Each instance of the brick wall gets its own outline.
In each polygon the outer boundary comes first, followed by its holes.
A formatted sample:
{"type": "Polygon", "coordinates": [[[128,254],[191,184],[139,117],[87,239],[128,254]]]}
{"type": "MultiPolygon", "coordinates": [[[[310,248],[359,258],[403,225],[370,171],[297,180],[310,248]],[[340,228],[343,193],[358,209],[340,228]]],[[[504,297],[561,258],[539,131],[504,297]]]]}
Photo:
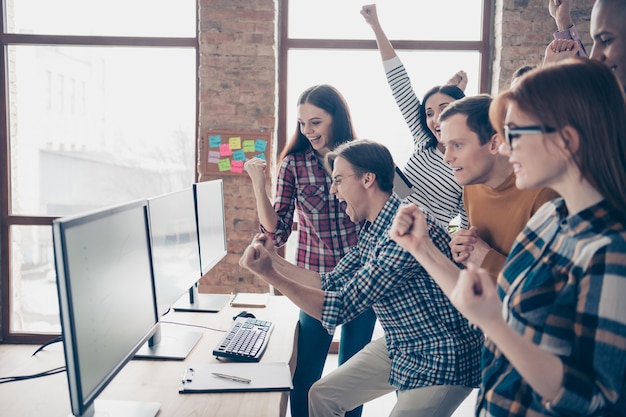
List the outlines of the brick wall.
{"type": "MultiPolygon", "coordinates": [[[[276,97],[276,5],[274,0],[199,0],[200,62],[199,74],[200,92],[200,132],[206,129],[248,131],[275,131],[276,97]]],[[[253,292],[267,291],[268,286],[237,265],[240,255],[258,229],[258,220],[251,182],[246,174],[224,177],[225,210],[228,255],[201,281],[200,291],[227,293],[232,291],[253,292]]],[[[209,176],[202,176],[201,181],[216,178],[209,176]]]]}
{"type": "MultiPolygon", "coordinates": [[[[545,48],[552,39],[552,33],[557,30],[555,21],[548,13],[548,0],[495,0],[494,29],[494,58],[492,72],[492,93],[508,88],[511,76],[516,69],[525,64],[535,65],[541,63],[545,48]]],[[[589,25],[591,9],[595,0],[573,0],[572,17],[580,34],[588,53],[590,53],[592,41],[589,32],[589,25]]]]}
{"type": "MultiPolygon", "coordinates": [[[[277,92],[276,37],[276,11],[279,0],[199,0],[200,32],[200,129],[257,131],[262,130],[274,132],[276,127],[277,92]]],[[[492,93],[507,87],[512,73],[522,64],[536,64],[541,62],[545,48],[552,38],[556,25],[548,13],[547,0],[494,0],[494,46],[492,72],[492,93]]],[[[225,176],[224,181],[228,246],[228,256],[201,281],[201,291],[216,292],[245,291],[267,291],[267,286],[238,266],[238,259],[257,229],[258,220],[251,185],[247,175],[225,176]]],[[[589,19],[593,0],[576,0],[572,16],[590,53],[589,19]]],[[[210,175],[200,180],[214,179],[210,175]]]]}

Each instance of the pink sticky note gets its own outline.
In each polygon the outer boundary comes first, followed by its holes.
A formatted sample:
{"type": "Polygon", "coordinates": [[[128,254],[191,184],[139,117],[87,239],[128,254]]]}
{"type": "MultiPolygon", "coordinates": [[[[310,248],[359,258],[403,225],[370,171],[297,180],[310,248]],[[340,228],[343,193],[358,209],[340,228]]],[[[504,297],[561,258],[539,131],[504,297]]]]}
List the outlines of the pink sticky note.
{"type": "Polygon", "coordinates": [[[231,171],[235,173],[242,173],[243,171],[243,167],[244,163],[245,162],[241,161],[233,160],[235,161],[231,161],[231,171]]]}
{"type": "Polygon", "coordinates": [[[220,156],[228,156],[232,155],[232,152],[229,144],[221,144],[220,147],[220,156]]]}

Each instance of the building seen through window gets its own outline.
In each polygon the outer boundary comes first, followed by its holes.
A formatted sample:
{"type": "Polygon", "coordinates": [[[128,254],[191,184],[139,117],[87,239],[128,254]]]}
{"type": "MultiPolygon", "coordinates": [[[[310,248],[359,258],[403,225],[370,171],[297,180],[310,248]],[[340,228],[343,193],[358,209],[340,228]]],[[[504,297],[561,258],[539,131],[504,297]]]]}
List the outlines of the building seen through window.
{"type": "Polygon", "coordinates": [[[3,265],[2,277],[10,279],[9,300],[3,299],[1,303],[10,305],[9,318],[3,317],[3,332],[14,336],[60,332],[50,223],[54,218],[86,212],[187,187],[195,181],[196,91],[196,3],[188,0],[173,4],[159,0],[112,1],[86,7],[84,2],[72,0],[49,2],[38,0],[2,1],[5,24],[7,112],[9,163],[3,172],[9,178],[8,265],[3,265]],[[151,9],[151,19],[145,19],[145,8],[151,9]]]}

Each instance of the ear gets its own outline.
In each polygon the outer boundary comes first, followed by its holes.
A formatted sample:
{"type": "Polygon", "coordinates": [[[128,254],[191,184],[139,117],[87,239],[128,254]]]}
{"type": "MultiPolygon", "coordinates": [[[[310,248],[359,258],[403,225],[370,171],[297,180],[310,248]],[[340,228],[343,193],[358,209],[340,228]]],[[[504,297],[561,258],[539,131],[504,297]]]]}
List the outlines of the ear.
{"type": "Polygon", "coordinates": [[[376,174],[375,174],[371,172],[368,172],[364,174],[362,178],[364,187],[367,188],[371,188],[376,182],[376,174]]]}
{"type": "Polygon", "coordinates": [[[498,155],[500,146],[503,142],[503,140],[500,134],[496,133],[490,138],[489,147],[489,152],[493,155],[498,155]]]}
{"type": "Polygon", "coordinates": [[[559,142],[565,152],[571,156],[574,156],[578,151],[580,144],[580,137],[578,131],[570,125],[563,127],[560,131],[560,135],[562,140],[559,142]]]}

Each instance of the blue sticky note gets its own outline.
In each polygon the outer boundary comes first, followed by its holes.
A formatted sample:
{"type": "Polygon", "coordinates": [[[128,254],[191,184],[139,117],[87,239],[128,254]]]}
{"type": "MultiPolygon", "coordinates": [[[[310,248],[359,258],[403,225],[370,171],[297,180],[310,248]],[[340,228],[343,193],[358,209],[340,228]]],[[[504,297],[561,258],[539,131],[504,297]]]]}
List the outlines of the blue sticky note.
{"type": "Polygon", "coordinates": [[[245,161],[246,157],[245,156],[245,152],[242,150],[236,150],[232,152],[233,159],[237,161],[245,161]]]}
{"type": "Polygon", "coordinates": [[[255,150],[259,152],[265,152],[266,147],[268,142],[262,139],[256,139],[255,142],[255,150]]]}
{"type": "Polygon", "coordinates": [[[209,138],[209,146],[212,148],[219,147],[221,142],[221,135],[210,135],[209,138]]]}
{"type": "Polygon", "coordinates": [[[261,153],[262,154],[255,155],[255,157],[266,161],[266,159],[265,154],[261,153]]]}

